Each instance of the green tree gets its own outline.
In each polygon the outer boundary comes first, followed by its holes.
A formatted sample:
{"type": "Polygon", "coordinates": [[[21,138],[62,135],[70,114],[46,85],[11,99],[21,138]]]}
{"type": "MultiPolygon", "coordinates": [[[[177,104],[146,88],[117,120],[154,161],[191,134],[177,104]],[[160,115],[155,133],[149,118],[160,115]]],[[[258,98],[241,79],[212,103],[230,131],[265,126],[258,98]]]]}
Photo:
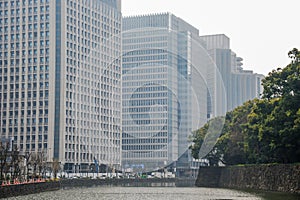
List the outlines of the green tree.
{"type": "Polygon", "coordinates": [[[275,99],[271,101],[264,99],[260,100],[254,100],[254,103],[250,113],[248,115],[248,123],[245,124],[245,150],[247,163],[264,163],[275,162],[271,153],[270,146],[271,141],[276,138],[276,134],[274,132],[274,128],[271,124],[269,120],[269,116],[278,102],[279,101],[275,99]]]}
{"type": "MultiPolygon", "coordinates": [[[[300,84],[300,53],[297,49],[293,49],[288,55],[292,60],[288,66],[282,69],[273,70],[263,81],[264,92],[261,100],[256,99],[245,103],[241,106],[226,114],[225,124],[220,137],[212,151],[207,154],[206,158],[214,158],[211,160],[219,160],[228,165],[249,163],[271,163],[275,162],[282,163],[287,163],[300,162],[300,84]]],[[[204,140],[209,132],[209,124],[207,124],[193,134],[193,140],[194,144],[191,147],[194,158],[198,158],[199,150],[203,144],[204,140]]]]}
{"type": "Polygon", "coordinates": [[[254,101],[248,101],[243,104],[243,105],[238,107],[231,112],[231,117],[229,121],[228,119],[228,128],[226,132],[223,137],[227,139],[224,142],[223,146],[225,146],[225,147],[223,151],[224,160],[226,164],[230,165],[241,164],[247,163],[246,159],[245,148],[245,142],[246,132],[245,127],[248,122],[248,115],[251,111],[251,109],[254,103],[254,101]]]}
{"type": "Polygon", "coordinates": [[[264,97],[272,102],[276,102],[272,111],[265,119],[265,130],[270,129],[269,136],[269,145],[271,156],[274,162],[288,163],[300,161],[300,156],[299,152],[300,140],[299,128],[297,125],[299,117],[298,113],[300,106],[299,104],[300,100],[300,53],[297,49],[293,49],[288,55],[292,60],[288,66],[282,69],[273,70],[263,82],[264,90],[264,97]]]}
{"type": "Polygon", "coordinates": [[[289,52],[289,57],[291,57],[293,62],[283,69],[279,68],[269,73],[267,77],[263,80],[263,87],[264,89],[263,94],[263,98],[271,99],[274,98],[278,98],[282,97],[286,99],[293,97],[292,99],[295,100],[299,100],[300,90],[300,53],[297,49],[293,49],[293,50],[289,52]]]}
{"type": "Polygon", "coordinates": [[[201,128],[196,131],[194,131],[191,138],[193,143],[190,147],[192,154],[192,156],[196,159],[206,159],[208,160],[210,165],[218,165],[219,162],[223,162],[222,157],[223,156],[219,153],[221,152],[217,147],[218,140],[220,133],[221,135],[223,130],[222,128],[224,124],[224,118],[222,117],[218,117],[211,120],[207,123],[201,128]]]}

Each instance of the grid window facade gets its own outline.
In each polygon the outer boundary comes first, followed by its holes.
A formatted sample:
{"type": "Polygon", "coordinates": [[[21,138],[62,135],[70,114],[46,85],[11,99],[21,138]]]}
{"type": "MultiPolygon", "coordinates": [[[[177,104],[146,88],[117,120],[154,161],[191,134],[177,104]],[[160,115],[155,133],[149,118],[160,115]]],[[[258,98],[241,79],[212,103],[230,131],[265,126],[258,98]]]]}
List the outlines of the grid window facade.
{"type": "Polygon", "coordinates": [[[0,6],[0,67],[0,83],[1,123],[2,137],[7,137],[14,138],[20,148],[21,151],[36,151],[48,148],[49,124],[49,67],[49,24],[50,8],[49,1],[20,1],[1,1],[0,6]],[[43,18],[37,17],[42,15],[43,18]]]}
{"type": "Polygon", "coordinates": [[[76,0],[5,0],[0,2],[0,79],[1,137],[13,137],[19,146],[21,151],[46,151],[49,160],[54,157],[58,158],[61,163],[70,165],[73,171],[77,170],[75,166],[84,165],[88,166],[96,160],[100,163],[120,166],[121,134],[121,42],[121,22],[120,1],[114,0],[98,0],[94,1],[76,0]]]}

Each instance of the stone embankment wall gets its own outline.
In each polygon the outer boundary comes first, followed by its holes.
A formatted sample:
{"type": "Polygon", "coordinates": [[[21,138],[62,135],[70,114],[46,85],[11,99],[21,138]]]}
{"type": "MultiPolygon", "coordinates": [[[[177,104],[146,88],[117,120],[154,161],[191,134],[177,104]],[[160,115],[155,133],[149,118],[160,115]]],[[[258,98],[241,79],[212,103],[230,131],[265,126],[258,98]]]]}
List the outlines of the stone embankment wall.
{"type": "Polygon", "coordinates": [[[5,198],[23,195],[25,195],[43,192],[47,191],[58,190],[60,189],[60,182],[44,182],[42,183],[36,183],[24,184],[14,185],[4,186],[0,186],[0,198],[5,198]]]}
{"type": "Polygon", "coordinates": [[[196,186],[203,187],[218,187],[238,189],[250,189],[270,191],[287,192],[292,193],[296,193],[300,194],[300,164],[293,164],[289,165],[279,164],[271,164],[269,165],[257,165],[241,166],[219,167],[200,167],[198,175],[196,182],[196,186]]]}

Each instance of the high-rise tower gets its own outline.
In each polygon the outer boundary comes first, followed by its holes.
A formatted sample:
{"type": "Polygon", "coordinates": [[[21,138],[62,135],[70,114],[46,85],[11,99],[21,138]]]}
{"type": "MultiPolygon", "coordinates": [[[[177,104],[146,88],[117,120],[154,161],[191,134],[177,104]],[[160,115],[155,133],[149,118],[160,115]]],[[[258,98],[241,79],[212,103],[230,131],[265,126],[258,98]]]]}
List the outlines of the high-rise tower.
{"type": "MultiPolygon", "coordinates": [[[[123,114],[122,163],[124,168],[128,168],[147,171],[176,163],[181,156],[188,156],[187,152],[189,144],[188,137],[190,133],[198,128],[206,122],[207,114],[207,89],[205,81],[208,57],[199,37],[199,32],[196,28],[179,18],[169,13],[127,17],[123,18],[123,114]]],[[[188,158],[180,160],[188,163],[188,158]]]]}
{"type": "Polygon", "coordinates": [[[22,151],[46,151],[48,159],[57,158],[67,172],[88,171],[96,159],[100,163],[111,165],[120,165],[121,131],[121,22],[121,6],[119,0],[5,0],[0,2],[0,67],[1,137],[13,137],[22,151]]]}

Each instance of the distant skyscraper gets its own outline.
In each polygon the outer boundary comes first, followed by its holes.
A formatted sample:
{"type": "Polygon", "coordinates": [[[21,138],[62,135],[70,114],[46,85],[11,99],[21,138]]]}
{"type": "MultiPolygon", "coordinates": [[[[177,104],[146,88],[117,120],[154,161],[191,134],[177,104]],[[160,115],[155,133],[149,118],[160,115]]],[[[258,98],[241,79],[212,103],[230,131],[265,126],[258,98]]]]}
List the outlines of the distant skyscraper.
{"type": "Polygon", "coordinates": [[[233,73],[232,76],[232,82],[233,88],[232,86],[233,91],[232,92],[232,107],[234,108],[241,105],[245,102],[249,100],[251,100],[255,98],[260,98],[263,91],[263,88],[261,84],[264,77],[263,75],[259,74],[253,73],[253,71],[240,69],[238,71],[233,73]]]}
{"type": "Polygon", "coordinates": [[[64,170],[69,171],[89,170],[95,159],[100,163],[111,165],[120,165],[121,153],[121,61],[121,6],[119,0],[95,0],[91,1],[71,0],[6,0],[0,2],[0,71],[1,137],[13,137],[21,151],[46,151],[48,159],[57,158],[64,166],[64,170]]]}
{"type": "Polygon", "coordinates": [[[263,75],[255,74],[251,71],[247,71],[242,69],[242,58],[236,56],[236,55],[230,48],[230,39],[226,35],[222,34],[217,34],[213,35],[200,36],[205,41],[208,52],[214,62],[216,67],[211,70],[208,70],[208,85],[210,89],[208,103],[208,112],[211,116],[209,117],[222,116],[227,112],[241,105],[248,100],[259,98],[262,91],[261,82],[263,78],[263,75]]]}
{"type": "Polygon", "coordinates": [[[208,64],[206,50],[201,46],[203,45],[199,37],[199,31],[194,27],[177,17],[169,13],[128,17],[123,18],[123,114],[122,163],[124,168],[130,168],[140,170],[149,170],[165,166],[178,160],[188,149],[188,137],[192,130],[199,128],[206,122],[207,116],[207,88],[205,80],[208,64]]]}

